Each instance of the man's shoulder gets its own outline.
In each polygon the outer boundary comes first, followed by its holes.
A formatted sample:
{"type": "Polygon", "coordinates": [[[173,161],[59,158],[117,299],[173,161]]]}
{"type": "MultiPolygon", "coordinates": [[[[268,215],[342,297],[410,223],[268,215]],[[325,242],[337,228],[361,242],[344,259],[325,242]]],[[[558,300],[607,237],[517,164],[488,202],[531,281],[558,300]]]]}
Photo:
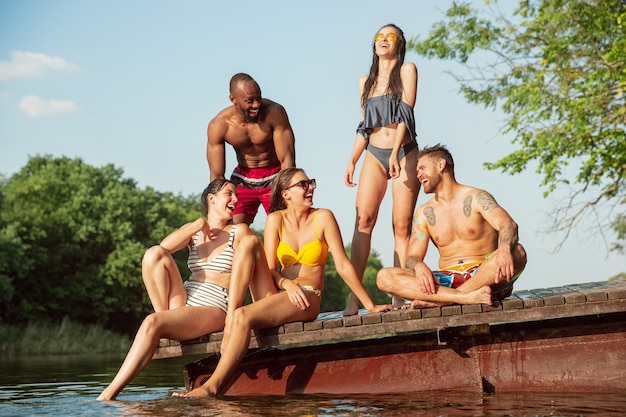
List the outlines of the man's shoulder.
{"type": "Polygon", "coordinates": [[[466,185],[462,185],[458,190],[457,194],[466,198],[470,197],[474,200],[484,198],[491,196],[489,192],[483,189],[477,187],[466,185]]]}
{"type": "Polygon", "coordinates": [[[262,118],[258,119],[260,124],[266,123],[273,127],[289,127],[289,121],[287,112],[283,105],[269,99],[263,98],[263,105],[264,109],[262,118]]]}
{"type": "Polygon", "coordinates": [[[429,197],[431,198],[417,207],[417,211],[423,211],[426,207],[433,206],[433,205],[436,201],[436,199],[433,195],[433,197],[429,197]]]}
{"type": "Polygon", "coordinates": [[[234,107],[231,106],[223,109],[215,116],[209,121],[208,126],[208,130],[209,134],[221,136],[225,135],[229,128],[237,123],[237,119],[238,115],[234,107]]]}
{"type": "Polygon", "coordinates": [[[216,122],[218,123],[225,122],[231,119],[237,114],[236,110],[233,105],[225,108],[220,111],[211,119],[210,123],[216,122]]]}
{"type": "Polygon", "coordinates": [[[263,106],[265,107],[268,114],[272,114],[278,112],[285,112],[285,110],[284,106],[277,102],[267,98],[263,98],[263,106]]]}

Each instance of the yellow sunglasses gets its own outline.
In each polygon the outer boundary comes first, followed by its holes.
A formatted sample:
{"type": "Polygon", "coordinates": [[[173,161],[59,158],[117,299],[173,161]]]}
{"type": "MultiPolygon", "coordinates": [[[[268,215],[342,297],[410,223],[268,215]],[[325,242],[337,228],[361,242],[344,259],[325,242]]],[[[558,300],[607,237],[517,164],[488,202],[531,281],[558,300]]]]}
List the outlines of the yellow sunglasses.
{"type": "Polygon", "coordinates": [[[375,42],[379,42],[385,39],[391,42],[396,42],[397,38],[397,35],[394,33],[382,34],[384,33],[379,33],[374,37],[375,42]]]}

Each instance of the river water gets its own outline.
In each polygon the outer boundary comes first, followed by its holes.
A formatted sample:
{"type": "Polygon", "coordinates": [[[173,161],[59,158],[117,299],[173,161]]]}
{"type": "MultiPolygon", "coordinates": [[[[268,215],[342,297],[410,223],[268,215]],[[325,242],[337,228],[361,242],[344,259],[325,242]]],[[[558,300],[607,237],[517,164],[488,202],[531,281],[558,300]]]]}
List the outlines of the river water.
{"type": "Polygon", "coordinates": [[[99,402],[95,400],[103,388],[112,378],[122,361],[123,355],[60,356],[0,358],[0,416],[161,416],[166,417],[183,416],[380,416],[391,417],[426,416],[626,416],[626,393],[600,394],[497,393],[493,395],[459,392],[434,392],[394,395],[252,397],[195,399],[173,397],[170,392],[184,389],[181,367],[199,357],[188,357],[153,361],[118,397],[118,401],[99,402]]]}

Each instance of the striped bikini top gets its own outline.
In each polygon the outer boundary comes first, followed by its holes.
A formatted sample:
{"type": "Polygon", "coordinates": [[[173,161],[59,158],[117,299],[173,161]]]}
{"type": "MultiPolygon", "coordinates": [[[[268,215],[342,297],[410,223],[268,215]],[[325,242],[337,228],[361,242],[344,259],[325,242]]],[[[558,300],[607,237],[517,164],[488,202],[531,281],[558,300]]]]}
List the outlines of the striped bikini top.
{"type": "Polygon", "coordinates": [[[201,271],[206,272],[227,273],[231,273],[234,251],[233,244],[235,233],[235,225],[233,225],[231,229],[227,246],[220,254],[208,262],[198,256],[197,249],[197,243],[199,232],[194,235],[193,243],[190,250],[187,264],[189,269],[193,272],[201,271]]]}

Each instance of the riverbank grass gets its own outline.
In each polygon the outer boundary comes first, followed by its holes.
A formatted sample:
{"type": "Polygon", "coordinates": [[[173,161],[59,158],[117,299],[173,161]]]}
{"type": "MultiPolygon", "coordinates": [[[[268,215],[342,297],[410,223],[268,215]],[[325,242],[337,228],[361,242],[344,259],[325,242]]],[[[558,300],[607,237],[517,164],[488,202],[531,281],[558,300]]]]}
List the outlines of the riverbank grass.
{"type": "Polygon", "coordinates": [[[0,323],[0,352],[4,355],[38,355],[61,354],[99,353],[113,353],[127,351],[131,342],[127,336],[114,333],[98,325],[85,325],[74,322],[66,318],[56,325],[47,323],[31,323],[26,326],[9,325],[0,323]]]}

